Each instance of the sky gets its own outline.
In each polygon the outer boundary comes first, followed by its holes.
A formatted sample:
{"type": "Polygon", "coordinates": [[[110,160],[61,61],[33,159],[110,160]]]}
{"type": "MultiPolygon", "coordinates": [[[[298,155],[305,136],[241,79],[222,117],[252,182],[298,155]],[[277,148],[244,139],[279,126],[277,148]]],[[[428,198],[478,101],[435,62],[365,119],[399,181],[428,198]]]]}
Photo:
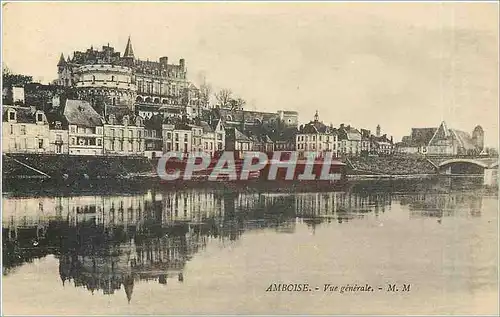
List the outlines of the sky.
{"type": "Polygon", "coordinates": [[[498,54],[498,4],[494,2],[418,3],[251,3],[30,3],[3,4],[3,63],[13,72],[31,75],[42,82],[49,82],[57,77],[57,63],[61,53],[67,56],[75,51],[110,44],[123,54],[128,36],[131,37],[135,55],[142,59],[157,60],[162,56],[168,56],[170,62],[185,58],[190,80],[199,85],[204,77],[215,91],[225,87],[246,100],[248,109],[262,111],[297,110],[302,124],[312,120],[316,110],[324,123],[338,125],[343,123],[375,131],[377,124],[397,141],[410,133],[412,127],[437,127],[444,119],[449,127],[470,132],[479,124],[484,128],[486,145],[498,147],[498,95],[499,91],[498,54]]]}

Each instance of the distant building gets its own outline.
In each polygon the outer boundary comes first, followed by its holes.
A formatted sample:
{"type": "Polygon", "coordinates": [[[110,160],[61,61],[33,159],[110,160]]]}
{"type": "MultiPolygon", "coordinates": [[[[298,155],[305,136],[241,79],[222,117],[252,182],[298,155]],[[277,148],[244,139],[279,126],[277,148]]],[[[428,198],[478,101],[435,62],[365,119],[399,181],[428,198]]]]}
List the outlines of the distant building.
{"type": "Polygon", "coordinates": [[[479,154],[482,150],[479,146],[481,137],[485,138],[480,129],[476,127],[476,139],[471,138],[469,133],[455,129],[449,129],[444,121],[443,121],[438,128],[425,128],[421,129],[413,128],[410,136],[403,137],[402,142],[398,144],[398,152],[437,156],[473,155],[479,154]]]}
{"type": "Polygon", "coordinates": [[[477,125],[479,126],[476,126],[472,133],[472,141],[478,150],[483,151],[484,147],[484,132],[481,126],[477,125]]]}

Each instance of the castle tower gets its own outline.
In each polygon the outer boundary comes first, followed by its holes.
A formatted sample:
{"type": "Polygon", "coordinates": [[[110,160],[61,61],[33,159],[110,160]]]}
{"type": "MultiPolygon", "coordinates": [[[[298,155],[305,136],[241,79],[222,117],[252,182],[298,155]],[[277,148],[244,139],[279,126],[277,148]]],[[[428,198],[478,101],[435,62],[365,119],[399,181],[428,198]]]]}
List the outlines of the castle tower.
{"type": "Polygon", "coordinates": [[[376,130],[376,136],[379,137],[380,137],[381,133],[381,129],[380,125],[377,125],[376,130]]]}
{"type": "Polygon", "coordinates": [[[134,58],[134,54],[131,42],[131,39],[129,35],[126,47],[123,58],[134,58]]]}
{"type": "Polygon", "coordinates": [[[134,64],[134,60],[135,58],[132,45],[130,36],[129,35],[123,58],[124,64],[127,66],[132,67],[134,64]]]}

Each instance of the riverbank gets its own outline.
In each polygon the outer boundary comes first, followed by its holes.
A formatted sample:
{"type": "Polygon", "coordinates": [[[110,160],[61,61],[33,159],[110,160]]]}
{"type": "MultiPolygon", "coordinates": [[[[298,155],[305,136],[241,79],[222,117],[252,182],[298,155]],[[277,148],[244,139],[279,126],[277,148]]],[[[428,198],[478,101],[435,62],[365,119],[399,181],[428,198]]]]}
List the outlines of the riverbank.
{"type": "Polygon", "coordinates": [[[382,176],[395,175],[403,176],[414,175],[418,177],[425,175],[433,175],[437,174],[436,168],[426,157],[412,156],[409,155],[405,156],[395,155],[393,156],[378,156],[358,157],[346,158],[343,160],[349,168],[348,175],[378,175],[382,176]]]}

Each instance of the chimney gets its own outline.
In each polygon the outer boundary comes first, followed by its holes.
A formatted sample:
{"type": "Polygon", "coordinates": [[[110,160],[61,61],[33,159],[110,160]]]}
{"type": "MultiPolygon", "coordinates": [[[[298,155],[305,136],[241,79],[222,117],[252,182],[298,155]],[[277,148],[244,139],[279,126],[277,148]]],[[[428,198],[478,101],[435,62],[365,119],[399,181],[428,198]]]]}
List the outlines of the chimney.
{"type": "Polygon", "coordinates": [[[182,70],[183,69],[184,71],[185,67],[185,59],[180,59],[179,62],[179,64],[182,70]]]}

